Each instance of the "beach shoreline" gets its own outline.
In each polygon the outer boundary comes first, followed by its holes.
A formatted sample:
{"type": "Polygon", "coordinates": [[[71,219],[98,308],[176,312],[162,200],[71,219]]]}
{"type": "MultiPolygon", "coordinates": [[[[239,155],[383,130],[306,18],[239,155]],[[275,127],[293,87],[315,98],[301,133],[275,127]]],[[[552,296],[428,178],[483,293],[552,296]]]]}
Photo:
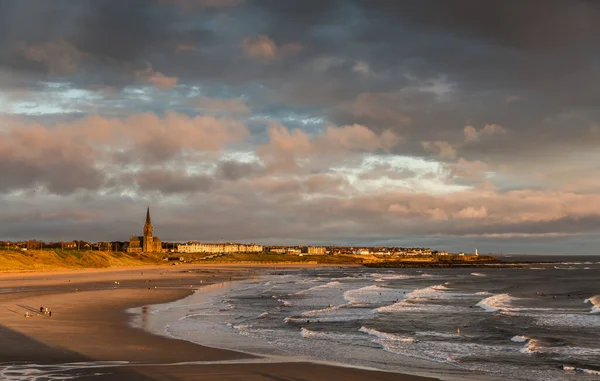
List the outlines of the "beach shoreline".
{"type": "Polygon", "coordinates": [[[290,266],[194,266],[177,267],[155,266],[107,270],[0,274],[0,331],[0,375],[9,380],[26,380],[42,373],[51,371],[64,377],[76,375],[83,380],[91,376],[95,380],[177,380],[200,379],[263,380],[300,378],[304,380],[361,379],[415,381],[429,378],[304,362],[264,362],[259,358],[250,354],[208,347],[182,340],[158,336],[131,326],[131,316],[127,309],[177,301],[204,285],[247,278],[255,275],[255,268],[286,268],[290,266]],[[51,308],[53,317],[38,314],[41,306],[51,308]],[[33,317],[25,318],[25,312],[29,312],[33,317]]]}

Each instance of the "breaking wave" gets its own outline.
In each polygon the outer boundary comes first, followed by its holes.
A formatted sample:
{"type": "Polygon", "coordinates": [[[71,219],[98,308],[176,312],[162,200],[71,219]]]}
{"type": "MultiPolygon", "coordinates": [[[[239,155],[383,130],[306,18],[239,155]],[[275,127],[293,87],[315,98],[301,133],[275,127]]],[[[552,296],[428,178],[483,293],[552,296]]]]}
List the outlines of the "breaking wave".
{"type": "Polygon", "coordinates": [[[590,303],[592,304],[592,308],[590,312],[591,313],[600,313],[600,295],[595,295],[585,300],[584,303],[590,303]]]}
{"type": "Polygon", "coordinates": [[[499,294],[484,299],[477,303],[477,306],[483,309],[487,312],[509,311],[514,310],[510,303],[518,298],[513,297],[508,294],[499,294]]]}
{"type": "Polygon", "coordinates": [[[531,339],[530,338],[526,336],[522,336],[518,335],[520,336],[515,336],[511,338],[511,342],[522,343],[526,342],[531,339]]]}

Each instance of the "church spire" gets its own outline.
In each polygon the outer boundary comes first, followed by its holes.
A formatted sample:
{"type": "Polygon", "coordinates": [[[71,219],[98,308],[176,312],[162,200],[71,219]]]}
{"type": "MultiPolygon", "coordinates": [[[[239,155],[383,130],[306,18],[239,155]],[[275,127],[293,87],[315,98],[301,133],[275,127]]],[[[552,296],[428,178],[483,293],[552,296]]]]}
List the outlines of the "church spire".
{"type": "Polygon", "coordinates": [[[149,206],[147,209],[146,220],[146,224],[148,224],[146,225],[151,224],[150,214],[149,210],[149,206]]]}

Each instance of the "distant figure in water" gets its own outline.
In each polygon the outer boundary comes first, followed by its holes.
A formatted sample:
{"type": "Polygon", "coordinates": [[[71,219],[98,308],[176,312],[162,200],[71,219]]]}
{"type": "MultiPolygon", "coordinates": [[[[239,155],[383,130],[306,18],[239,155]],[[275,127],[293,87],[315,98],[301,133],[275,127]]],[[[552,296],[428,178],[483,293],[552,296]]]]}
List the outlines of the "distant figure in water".
{"type": "Polygon", "coordinates": [[[29,312],[27,310],[24,316],[27,318],[31,317],[30,316],[29,312]]]}
{"type": "Polygon", "coordinates": [[[40,312],[42,315],[44,311],[44,307],[40,307],[40,312]]]}
{"type": "Polygon", "coordinates": [[[52,313],[50,310],[49,313],[48,312],[50,319],[52,315],[52,313]]]}
{"type": "Polygon", "coordinates": [[[461,333],[460,329],[457,329],[457,334],[460,335],[461,333]]]}

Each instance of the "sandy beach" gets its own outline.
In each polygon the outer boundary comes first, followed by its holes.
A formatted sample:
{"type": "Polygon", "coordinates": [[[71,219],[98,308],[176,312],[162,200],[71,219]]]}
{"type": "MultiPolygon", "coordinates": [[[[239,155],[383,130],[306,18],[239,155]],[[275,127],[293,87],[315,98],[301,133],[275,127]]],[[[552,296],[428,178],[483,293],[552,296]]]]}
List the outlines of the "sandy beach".
{"type": "Polygon", "coordinates": [[[175,267],[162,267],[30,273],[0,274],[0,378],[7,380],[32,380],[37,379],[60,380],[70,377],[79,380],[304,380],[434,380],[429,378],[302,362],[270,363],[259,357],[237,352],[206,347],[185,341],[156,336],[129,325],[131,318],[126,309],[177,300],[206,285],[254,276],[256,268],[239,266],[175,267]],[[52,310],[52,317],[38,312],[42,306],[52,310]],[[24,317],[27,311],[32,317],[24,317]]]}

